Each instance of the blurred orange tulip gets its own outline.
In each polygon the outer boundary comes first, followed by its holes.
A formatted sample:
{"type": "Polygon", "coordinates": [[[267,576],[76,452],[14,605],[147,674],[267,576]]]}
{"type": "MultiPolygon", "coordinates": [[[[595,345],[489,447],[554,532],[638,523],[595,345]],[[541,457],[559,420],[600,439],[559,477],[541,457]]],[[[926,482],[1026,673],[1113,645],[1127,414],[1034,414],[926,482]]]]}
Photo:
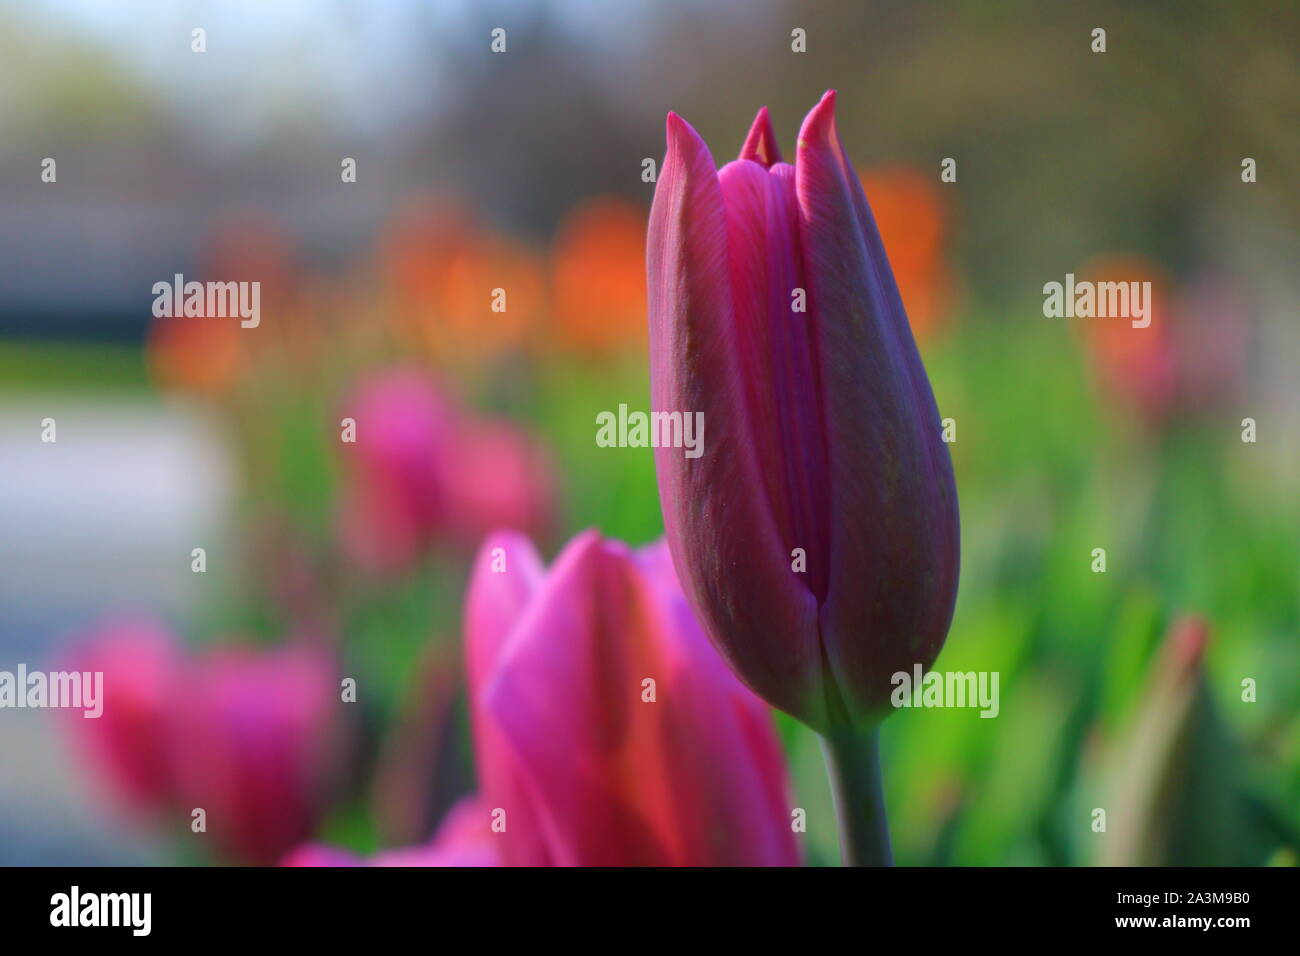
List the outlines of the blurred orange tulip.
{"type": "Polygon", "coordinates": [[[557,236],[553,252],[552,280],[557,338],[566,346],[598,354],[645,346],[647,328],[645,258],[647,211],[630,202],[614,197],[598,197],[579,204],[566,215],[557,236]]]}
{"type": "Polygon", "coordinates": [[[1106,254],[1084,264],[1079,271],[1079,281],[1102,282],[1150,282],[1149,326],[1137,327],[1122,317],[1080,319],[1079,331],[1084,338],[1098,387],[1122,406],[1133,409],[1149,424],[1163,420],[1171,409],[1175,395],[1175,359],[1170,326],[1170,283],[1163,271],[1152,262],[1138,255],[1106,254]]]}
{"type": "Polygon", "coordinates": [[[213,316],[164,316],[155,320],[148,336],[147,359],[153,381],[161,387],[213,395],[227,390],[253,356],[272,351],[277,365],[286,357],[297,359],[311,356],[321,339],[314,317],[298,306],[303,285],[292,241],[276,221],[259,212],[244,212],[223,220],[212,228],[199,252],[196,279],[224,282],[255,282],[259,284],[260,320],[256,327],[243,328],[236,319],[213,316]]]}
{"type": "Polygon", "coordinates": [[[226,218],[212,229],[201,253],[198,268],[203,279],[221,281],[254,281],[260,284],[262,320],[258,327],[245,330],[241,342],[247,342],[246,354],[266,362],[280,374],[287,362],[299,368],[313,364],[326,348],[320,313],[307,307],[305,297],[312,291],[302,268],[293,239],[283,225],[261,210],[252,210],[226,218]]]}
{"type": "Polygon", "coordinates": [[[240,336],[241,329],[237,320],[215,317],[164,316],[153,321],[146,346],[146,356],[150,375],[155,385],[165,389],[213,395],[223,392],[232,384],[238,372],[242,354],[240,336]]]}
{"type": "Polygon", "coordinates": [[[522,345],[537,323],[544,307],[544,275],[539,256],[525,244],[487,231],[462,208],[426,198],[414,203],[394,221],[383,244],[383,272],[392,292],[399,330],[430,356],[443,361],[466,355],[489,355],[522,345]]]}

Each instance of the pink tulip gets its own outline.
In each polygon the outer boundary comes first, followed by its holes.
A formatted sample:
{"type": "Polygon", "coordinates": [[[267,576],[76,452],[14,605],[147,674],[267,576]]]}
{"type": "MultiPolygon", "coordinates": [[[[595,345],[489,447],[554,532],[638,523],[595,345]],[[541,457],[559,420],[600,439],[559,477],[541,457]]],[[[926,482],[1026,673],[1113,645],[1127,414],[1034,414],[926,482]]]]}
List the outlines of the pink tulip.
{"type": "Polygon", "coordinates": [[[205,811],[207,832],[222,853],[247,862],[271,863],[310,835],[320,813],[339,744],[341,696],[334,668],[326,653],[303,644],[261,653],[247,648],[218,648],[194,664],[184,691],[174,700],[172,754],[181,808],[187,817],[198,807],[205,811]]]}
{"type": "Polygon", "coordinates": [[[449,519],[449,535],[470,549],[478,546],[486,532],[499,527],[521,528],[536,534],[544,533],[550,527],[554,484],[549,463],[524,433],[509,425],[497,422],[469,422],[459,429],[456,445],[457,462],[448,475],[449,498],[455,505],[449,519]]]}
{"type": "Polygon", "coordinates": [[[366,566],[379,571],[411,565],[425,551],[448,519],[452,509],[447,490],[447,474],[456,465],[452,459],[457,423],[452,405],[423,374],[413,369],[403,369],[363,382],[343,405],[343,416],[355,419],[357,431],[355,444],[346,445],[351,483],[343,520],[345,541],[352,554],[366,566]]]}
{"type": "Polygon", "coordinates": [[[193,809],[204,809],[206,829],[219,853],[252,862],[269,862],[309,835],[322,805],[326,778],[340,749],[342,726],[333,717],[342,701],[328,654],[304,644],[268,651],[222,647],[197,660],[190,658],[167,631],[153,623],[122,622],[101,629],[73,648],[66,660],[66,668],[103,672],[103,712],[100,718],[70,720],[70,732],[124,800],[136,811],[172,811],[190,827],[193,809]]]}
{"type": "Polygon", "coordinates": [[[956,597],[959,553],[957,495],[939,416],[873,217],[835,127],[835,93],[827,93],[802,123],[795,165],[782,163],[766,109],[760,112],[738,159],[719,170],[697,132],[674,113],[667,118],[668,146],[650,218],[648,252],[652,401],[654,411],[704,414],[703,456],[688,459],[681,448],[658,446],[656,461],[668,543],[692,606],[728,662],[757,694],[821,731],[851,723],[866,727],[888,713],[893,673],[932,665],[945,639],[956,597]]]}
{"type": "Polygon", "coordinates": [[[76,743],[122,801],[136,813],[151,813],[163,809],[173,798],[174,782],[168,754],[167,718],[171,702],[183,677],[183,662],[178,649],[166,630],[152,621],[124,621],[103,627],[78,644],[66,658],[63,669],[103,673],[103,710],[99,718],[84,718],[81,711],[72,711],[67,726],[76,743]]]}
{"type": "Polygon", "coordinates": [[[767,708],[734,678],[693,619],[662,544],[637,551],[588,531],[572,541],[546,572],[527,537],[512,533],[493,534],[480,550],[467,598],[466,636],[471,705],[482,807],[505,832],[492,832],[505,864],[608,865],[797,864],[800,855],[791,826],[782,758],[767,708]]]}
{"type": "Polygon", "coordinates": [[[415,369],[399,369],[363,381],[343,405],[341,415],[356,421],[356,442],[344,445],[350,483],[342,517],[344,544],[358,562],[375,571],[391,571],[409,567],[439,543],[473,548],[492,527],[513,526],[540,533],[548,525],[553,501],[553,475],[543,453],[524,434],[506,423],[472,418],[450,402],[425,374],[415,369]]]}

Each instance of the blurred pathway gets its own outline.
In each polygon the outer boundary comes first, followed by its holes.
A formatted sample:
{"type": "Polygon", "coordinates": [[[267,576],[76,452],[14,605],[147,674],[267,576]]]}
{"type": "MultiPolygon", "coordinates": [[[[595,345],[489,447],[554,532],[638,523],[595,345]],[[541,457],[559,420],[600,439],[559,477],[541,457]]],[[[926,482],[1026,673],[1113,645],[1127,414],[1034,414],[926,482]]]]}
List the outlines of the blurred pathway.
{"type": "MultiPolygon", "coordinates": [[[[146,398],[0,395],[0,670],[13,670],[20,661],[33,668],[46,667],[62,639],[114,611],[134,611],[182,619],[197,597],[202,580],[189,569],[191,548],[207,546],[210,566],[230,502],[229,466],[215,425],[196,411],[146,398]],[[41,421],[55,418],[57,442],[41,442],[41,421]]],[[[0,710],[0,864],[150,862],[158,853],[145,836],[122,829],[120,820],[92,796],[81,767],[73,761],[50,711],[0,710]]]]}

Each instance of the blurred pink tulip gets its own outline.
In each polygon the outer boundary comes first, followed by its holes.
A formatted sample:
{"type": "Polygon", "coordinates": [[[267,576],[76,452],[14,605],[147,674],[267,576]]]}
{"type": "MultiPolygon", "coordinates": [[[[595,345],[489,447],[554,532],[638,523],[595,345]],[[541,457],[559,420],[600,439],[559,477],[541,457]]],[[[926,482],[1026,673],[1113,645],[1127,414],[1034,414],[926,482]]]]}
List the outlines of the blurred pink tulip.
{"type": "Polygon", "coordinates": [[[103,710],[100,718],[70,720],[72,735],[116,790],[136,812],[166,810],[180,815],[188,828],[193,810],[201,808],[218,854],[250,862],[271,862],[310,835],[321,807],[330,773],[343,749],[345,727],[333,716],[342,704],[330,654],[302,642],[266,652],[242,647],[220,647],[197,659],[189,657],[169,633],[157,624],[125,622],[103,627],[75,646],[66,658],[65,668],[103,672],[103,710]]]}
{"type": "Polygon", "coordinates": [[[336,709],[341,706],[335,669],[327,653],[301,643],[265,653],[246,648],[220,647],[195,663],[185,687],[175,700],[172,752],[181,809],[187,815],[197,808],[205,810],[207,830],[222,853],[250,863],[270,863],[311,835],[321,809],[340,740],[336,709]]]}
{"type": "Polygon", "coordinates": [[[314,844],[305,845],[293,851],[280,865],[300,867],[368,866],[389,867],[471,867],[500,865],[489,827],[489,814],[475,798],[465,798],[448,813],[433,840],[423,846],[383,851],[367,859],[331,847],[314,844]]]}
{"type": "Polygon", "coordinates": [[[375,570],[388,570],[412,564],[430,544],[451,513],[446,486],[448,473],[455,467],[452,457],[456,422],[452,406],[427,377],[415,370],[403,369],[361,383],[343,405],[343,414],[356,420],[356,443],[347,445],[351,484],[343,518],[345,544],[360,563],[375,570]]]}
{"type": "Polygon", "coordinates": [[[800,854],[791,828],[784,765],[767,707],[737,681],[708,641],[689,610],[662,543],[637,551],[588,531],[573,540],[547,572],[526,536],[496,533],[481,547],[467,598],[466,639],[472,715],[483,811],[506,825],[494,834],[504,863],[514,865],[795,865],[800,854]]]}
{"type": "Polygon", "coordinates": [[[459,428],[456,449],[457,460],[448,477],[449,497],[454,503],[454,511],[449,517],[449,533],[458,542],[470,548],[476,547],[487,532],[500,527],[523,528],[534,534],[543,534],[549,527],[554,498],[552,472],[546,459],[522,432],[506,424],[472,422],[459,428]]]}
{"type": "Polygon", "coordinates": [[[62,665],[65,669],[103,673],[103,708],[100,718],[84,718],[81,711],[69,711],[69,733],[119,798],[135,813],[149,813],[163,809],[173,798],[174,782],[168,754],[168,711],[183,673],[183,660],[169,633],[153,621],[122,621],[101,628],[75,646],[62,665]]]}
{"type": "Polygon", "coordinates": [[[552,505],[552,472],[543,455],[524,434],[508,424],[471,418],[453,405],[424,373],[412,368],[386,372],[361,383],[344,404],[342,414],[356,420],[356,443],[346,445],[350,484],[342,518],[344,543],[357,562],[377,572],[408,568],[438,542],[473,548],[493,527],[514,526],[540,533],[547,525],[552,505]]]}

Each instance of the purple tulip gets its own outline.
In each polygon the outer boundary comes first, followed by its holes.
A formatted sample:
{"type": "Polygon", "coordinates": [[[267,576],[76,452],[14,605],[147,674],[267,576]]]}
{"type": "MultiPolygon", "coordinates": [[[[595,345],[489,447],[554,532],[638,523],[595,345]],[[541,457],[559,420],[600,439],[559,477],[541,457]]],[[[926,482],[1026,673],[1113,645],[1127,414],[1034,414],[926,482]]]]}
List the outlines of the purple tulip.
{"type": "Polygon", "coordinates": [[[829,91],[803,121],[795,165],[782,163],[766,109],[760,111],[738,159],[717,170],[706,144],[684,120],[668,114],[667,151],[650,218],[648,252],[652,409],[659,412],[703,413],[708,441],[698,459],[663,444],[655,450],[660,492],[671,554],[693,608],[732,667],[761,697],[823,732],[838,726],[872,724],[888,712],[893,673],[931,665],[943,644],[954,608],[959,564],[958,508],[953,473],[935,402],[873,216],[835,128],[835,93],[829,91]]]}

